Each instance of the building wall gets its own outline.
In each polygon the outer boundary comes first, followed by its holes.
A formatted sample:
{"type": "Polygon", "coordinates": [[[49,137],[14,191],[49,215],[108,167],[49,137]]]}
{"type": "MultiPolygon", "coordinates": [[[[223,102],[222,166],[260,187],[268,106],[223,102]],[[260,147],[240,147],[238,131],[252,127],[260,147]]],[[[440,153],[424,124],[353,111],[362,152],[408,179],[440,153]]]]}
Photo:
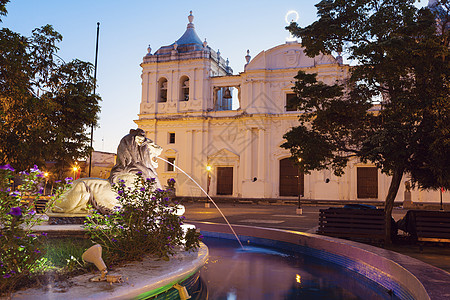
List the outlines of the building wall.
{"type": "MultiPolygon", "coordinates": [[[[175,164],[183,170],[213,196],[217,194],[218,167],[233,167],[233,188],[231,197],[254,198],[284,198],[279,196],[279,160],[290,156],[289,151],[281,148],[284,133],[298,124],[298,111],[289,112],[285,110],[286,94],[292,93],[294,78],[300,68],[309,73],[318,73],[318,79],[328,84],[343,80],[348,76],[349,68],[334,57],[322,55],[314,58],[307,57],[299,43],[286,43],[260,53],[246,65],[243,73],[235,75],[210,76],[218,65],[210,55],[184,54],[183,59],[160,62],[156,59],[148,60],[141,64],[143,69],[142,80],[142,99],[139,118],[135,123],[147,132],[147,136],[164,148],[161,158],[175,158],[175,164]],[[240,106],[238,110],[214,111],[214,91],[221,87],[234,87],[238,89],[240,106]],[[168,100],[164,103],[158,103],[158,81],[162,76],[168,79],[168,100]],[[189,101],[179,101],[180,79],[184,76],[188,76],[190,81],[189,101]],[[175,143],[169,143],[170,132],[175,134],[175,143]],[[205,169],[208,164],[213,169],[209,172],[205,169]]],[[[314,171],[304,177],[304,197],[310,199],[333,200],[357,200],[357,168],[365,165],[357,161],[351,161],[343,177],[336,177],[330,170],[314,171]]],[[[176,180],[177,196],[202,196],[202,192],[188,177],[179,170],[169,171],[166,162],[160,161],[157,171],[163,185],[170,177],[176,180]]],[[[391,178],[378,171],[378,191],[377,200],[385,200],[391,178]]],[[[413,190],[412,201],[439,202],[439,192],[424,192],[413,190]]],[[[404,201],[405,184],[403,183],[395,200],[404,201]]]]}

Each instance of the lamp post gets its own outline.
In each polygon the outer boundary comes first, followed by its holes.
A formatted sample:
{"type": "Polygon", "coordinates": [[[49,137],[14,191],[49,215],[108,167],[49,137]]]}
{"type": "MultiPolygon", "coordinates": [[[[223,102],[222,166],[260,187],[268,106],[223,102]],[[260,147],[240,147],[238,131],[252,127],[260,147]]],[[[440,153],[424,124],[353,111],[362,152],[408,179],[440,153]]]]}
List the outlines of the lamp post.
{"type": "Polygon", "coordinates": [[[300,179],[301,173],[301,168],[300,164],[302,160],[302,158],[298,158],[299,165],[298,172],[298,206],[296,210],[296,214],[298,215],[302,215],[301,198],[301,177],[300,179]]]}
{"type": "Polygon", "coordinates": [[[442,211],[444,210],[443,205],[443,201],[442,197],[443,187],[441,187],[440,190],[440,210],[442,211]]]}
{"type": "Polygon", "coordinates": [[[43,193],[43,195],[46,195],[46,187],[48,183],[49,174],[48,172],[44,172],[43,174],[45,178],[45,183],[43,193]]]}
{"type": "MultiPolygon", "coordinates": [[[[97,83],[96,81],[97,69],[98,47],[99,35],[99,30],[100,22],[97,22],[97,28],[96,47],[95,57],[94,72],[94,80],[93,95],[95,96],[96,87],[97,83]]],[[[93,137],[94,129],[94,125],[92,122],[91,127],[91,135],[90,144],[91,150],[89,160],[89,167],[88,175],[90,178],[91,174],[92,163],[93,147],[93,137]]]]}
{"type": "MultiPolygon", "coordinates": [[[[207,176],[207,193],[209,196],[210,184],[211,180],[211,176],[210,171],[211,173],[212,167],[209,165],[206,166],[207,176]]],[[[209,208],[210,207],[210,203],[208,202],[208,198],[207,201],[205,204],[205,208],[209,208]]]]}
{"type": "Polygon", "coordinates": [[[79,171],[79,167],[80,166],[76,165],[75,166],[74,165],[72,169],[74,173],[73,176],[73,180],[76,180],[76,176],[78,169],[79,171]]]}

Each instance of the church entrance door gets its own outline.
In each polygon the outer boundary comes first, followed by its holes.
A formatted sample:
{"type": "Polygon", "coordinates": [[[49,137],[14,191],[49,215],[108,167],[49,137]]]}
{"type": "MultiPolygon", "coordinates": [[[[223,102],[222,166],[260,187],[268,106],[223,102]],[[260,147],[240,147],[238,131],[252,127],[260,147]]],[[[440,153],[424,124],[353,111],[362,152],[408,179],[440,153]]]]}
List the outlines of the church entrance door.
{"type": "Polygon", "coordinates": [[[300,173],[298,166],[297,167],[289,157],[284,159],[280,160],[280,169],[279,176],[280,174],[279,183],[279,196],[299,196],[299,190],[301,195],[304,195],[304,174],[300,173]]]}
{"type": "Polygon", "coordinates": [[[357,198],[362,198],[362,199],[366,198],[377,199],[378,197],[378,181],[377,179],[378,171],[376,167],[357,167],[357,198]]]}
{"type": "Polygon", "coordinates": [[[218,167],[217,170],[217,195],[232,195],[233,193],[233,167],[218,167]]]}

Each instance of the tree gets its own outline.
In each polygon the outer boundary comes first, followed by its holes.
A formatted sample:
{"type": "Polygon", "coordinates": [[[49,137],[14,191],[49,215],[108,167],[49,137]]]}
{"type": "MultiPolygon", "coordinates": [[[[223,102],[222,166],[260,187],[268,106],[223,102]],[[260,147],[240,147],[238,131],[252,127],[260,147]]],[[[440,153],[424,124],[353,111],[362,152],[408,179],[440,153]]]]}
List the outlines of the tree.
{"type": "Polygon", "coordinates": [[[393,176],[385,201],[386,221],[386,241],[390,241],[390,222],[393,205],[403,174],[409,174],[412,185],[423,189],[450,188],[450,102],[448,98],[450,86],[449,77],[449,5],[447,0],[441,0],[434,7],[417,9],[410,0],[324,0],[317,4],[319,20],[303,29],[293,22],[287,29],[301,39],[307,55],[314,56],[323,53],[343,52],[359,63],[351,69],[351,77],[346,81],[329,86],[317,81],[316,75],[299,72],[294,89],[297,95],[297,107],[304,112],[300,118],[300,126],[294,128],[285,134],[286,143],[281,146],[289,149],[294,157],[301,157],[301,167],[305,172],[331,167],[336,175],[342,175],[344,168],[352,157],[372,162],[385,173],[393,176]]]}
{"type": "MultiPolygon", "coordinates": [[[[43,165],[45,161],[57,161],[60,166],[69,165],[74,161],[87,156],[90,151],[87,128],[97,123],[97,115],[100,109],[99,105],[100,97],[93,94],[94,82],[92,75],[92,64],[75,59],[67,64],[56,56],[58,50],[57,43],[62,40],[62,36],[49,25],[33,30],[32,37],[25,37],[6,28],[0,29],[0,164],[9,163],[19,170],[23,170],[35,164],[43,165]]],[[[3,3],[8,2],[2,1],[0,7],[0,12],[6,13],[3,3]]]]}
{"type": "MultiPolygon", "coordinates": [[[[0,0],[0,17],[3,16],[6,16],[7,12],[6,8],[6,4],[10,1],[8,0],[0,0]]],[[[1,17],[0,20],[0,22],[2,22],[1,17]]]]}

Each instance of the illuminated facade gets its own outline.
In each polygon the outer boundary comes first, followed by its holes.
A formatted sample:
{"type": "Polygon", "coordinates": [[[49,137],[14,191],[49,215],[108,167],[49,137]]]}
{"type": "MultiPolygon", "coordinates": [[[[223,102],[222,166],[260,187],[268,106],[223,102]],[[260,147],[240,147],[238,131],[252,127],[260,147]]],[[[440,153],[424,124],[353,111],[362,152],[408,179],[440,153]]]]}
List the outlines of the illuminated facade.
{"type": "MultiPolygon", "coordinates": [[[[289,42],[261,52],[252,60],[248,52],[246,57],[247,63],[242,73],[233,76],[227,61],[200,39],[195,31],[191,13],[186,31],[175,43],[162,47],[152,54],[150,48],[142,63],[142,97],[137,125],[147,132],[147,136],[164,148],[162,157],[174,163],[195,179],[199,184],[213,196],[249,198],[295,199],[299,191],[305,198],[325,200],[352,200],[363,199],[384,200],[391,180],[373,166],[356,162],[350,163],[343,177],[336,177],[328,170],[298,176],[298,170],[289,159],[289,151],[281,148],[283,134],[298,123],[299,112],[289,104],[289,100],[293,95],[293,80],[299,69],[318,74],[318,79],[328,84],[345,79],[349,73],[349,66],[342,63],[342,58],[328,55],[322,55],[312,58],[306,56],[301,45],[296,42],[289,42]]],[[[197,197],[202,195],[200,189],[178,170],[167,163],[159,162],[158,173],[163,184],[170,178],[176,179],[177,196],[197,197]]],[[[428,193],[413,192],[413,201],[432,201],[428,193]]],[[[404,185],[402,185],[396,200],[404,201],[404,185]]]]}

